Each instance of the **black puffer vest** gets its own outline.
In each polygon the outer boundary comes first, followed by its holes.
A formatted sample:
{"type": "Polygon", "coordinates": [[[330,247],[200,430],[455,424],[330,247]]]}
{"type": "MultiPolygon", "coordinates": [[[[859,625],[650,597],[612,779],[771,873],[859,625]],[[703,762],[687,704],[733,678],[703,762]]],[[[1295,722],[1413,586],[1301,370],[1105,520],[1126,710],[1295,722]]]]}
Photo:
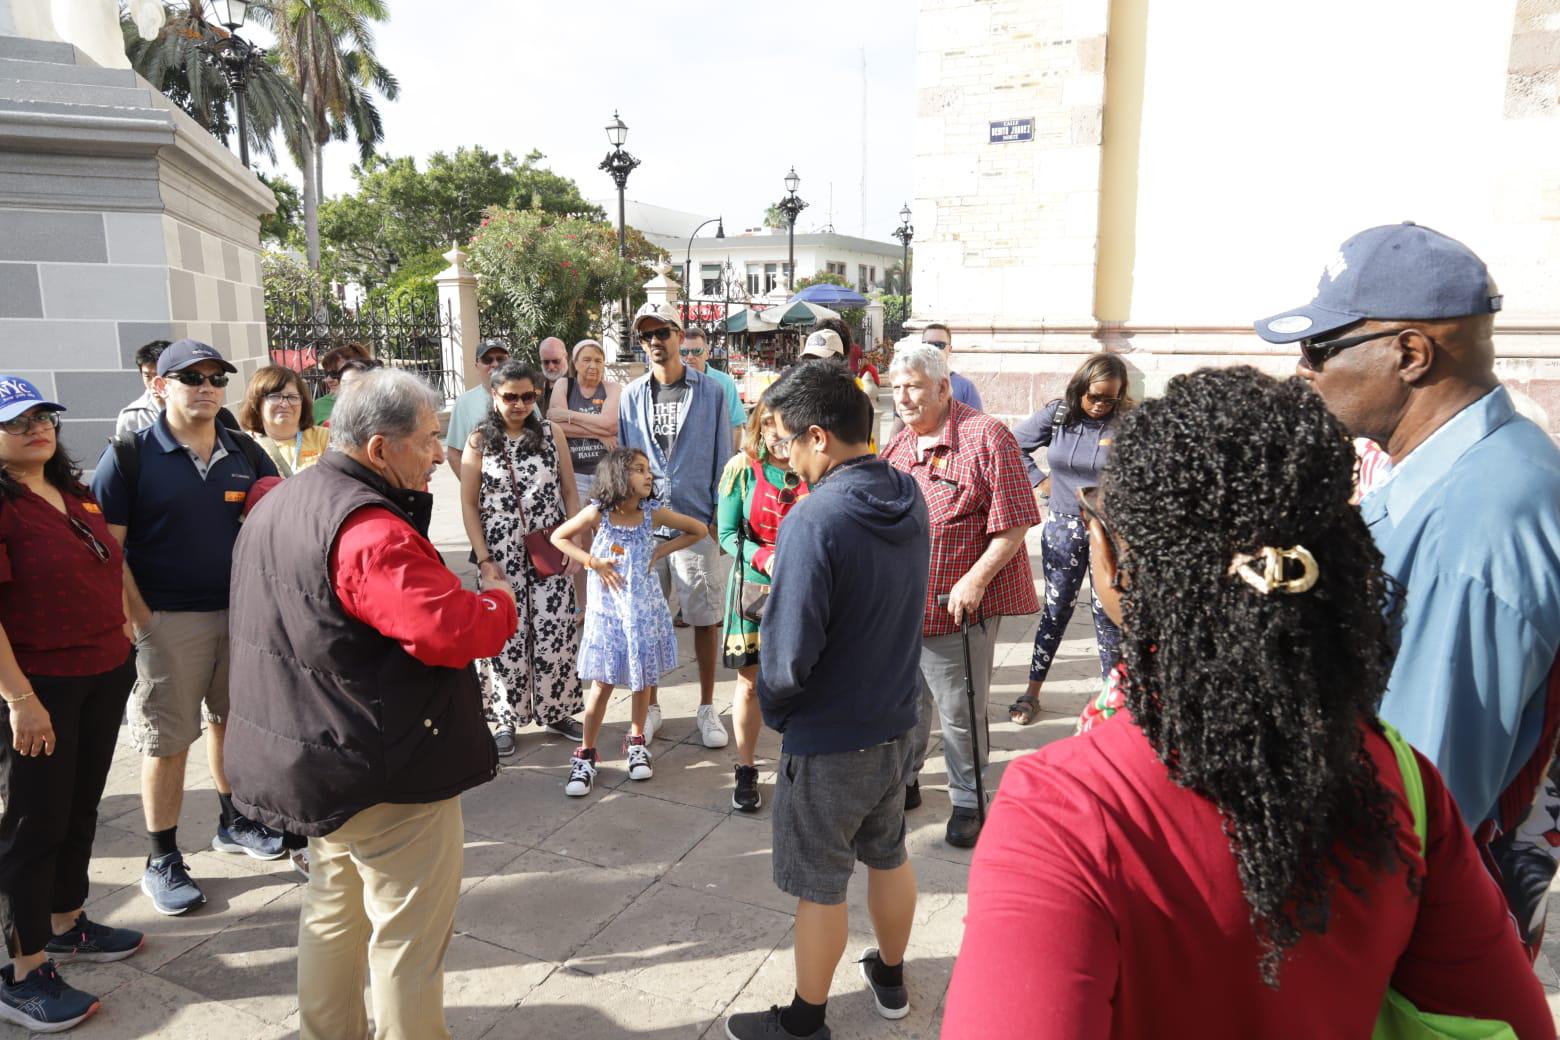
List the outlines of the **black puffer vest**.
{"type": "Polygon", "coordinates": [[[233,554],[229,625],[232,681],[225,744],[226,769],[236,804],[245,815],[272,827],[310,836],[327,836],[360,810],[382,803],[425,803],[447,799],[496,776],[495,747],[481,715],[479,682],[472,666],[454,669],[423,665],[393,640],[347,614],[331,587],[328,558],[340,527],[354,511],[371,505],[385,508],[413,524],[380,477],[344,455],[333,452],[271,491],[245,521],[233,554]]]}

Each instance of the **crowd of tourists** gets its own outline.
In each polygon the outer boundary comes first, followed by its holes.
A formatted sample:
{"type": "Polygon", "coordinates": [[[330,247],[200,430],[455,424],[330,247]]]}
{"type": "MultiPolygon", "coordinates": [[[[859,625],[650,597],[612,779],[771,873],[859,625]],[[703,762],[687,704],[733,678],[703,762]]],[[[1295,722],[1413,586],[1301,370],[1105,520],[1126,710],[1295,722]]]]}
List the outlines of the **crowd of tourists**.
{"type": "Polygon", "coordinates": [[[732,808],[759,810],[758,740],[765,725],[782,735],[771,808],[773,883],[797,902],[791,1003],[727,1018],[730,1040],[828,1040],[827,1003],[849,930],[845,893],[863,863],[874,944],[856,958],[874,1008],[887,1020],[910,1013],[908,951],[918,892],[905,837],[936,727],[947,771],[946,843],[974,850],[966,929],[943,1016],[944,1037],[1555,1036],[1535,971],[1559,839],[1560,795],[1548,777],[1560,738],[1560,450],[1495,378],[1492,328],[1502,300],[1484,264],[1463,244],[1411,223],[1366,230],[1342,244],[1309,304],[1255,324],[1264,340],[1298,344],[1296,376],[1280,380],[1245,367],[1195,371],[1139,404],[1119,354],[1088,356],[1055,399],[1010,429],[952,367],[953,332],[937,322],[897,347],[885,374],[899,428],[880,445],[874,399],[880,380],[843,323],[825,323],[751,409],[672,306],[647,303],[631,323],[648,371],[624,386],[612,382],[600,342],[543,340],[534,368],[498,338],[477,345],[478,381],[449,410],[429,385],[348,343],[321,356],[325,394],[280,365],[256,370],[232,414],[223,405],[236,365],[196,340],[148,344],[135,354],[145,385],[86,481],[58,436],[65,406],[17,376],[0,376],[0,917],[12,962],[0,970],[0,1018],[44,1032],[70,1028],[100,1007],[57,964],[132,957],[144,936],[91,919],[84,908],[97,813],[121,725],[139,756],[147,858],[140,888],[159,914],[182,915],[205,902],[178,844],[189,751],[202,735],[217,801],[214,850],[293,863],[306,879],[298,942],[299,1024],[305,1038],[379,1037],[444,1038],[443,969],[462,877],[461,793],[494,778],[531,729],[579,743],[558,779],[560,797],[586,798],[617,754],[630,782],[652,782],[662,683],[679,662],[676,625],[689,627],[700,695],[693,726],[706,749],[731,742],[715,701],[717,664],[734,670],[732,808]],[[1009,764],[991,798],[989,699],[1001,619],[1037,615],[1028,685],[1007,710],[1013,724],[1032,724],[1087,576],[1101,677],[1070,736],[1009,764]],[[476,585],[466,588],[428,539],[434,474],[446,464],[455,476],[476,585]],[[607,706],[616,690],[631,694],[622,748],[602,746],[607,706]],[[1038,526],[1042,597],[1025,539],[1038,526]]]}

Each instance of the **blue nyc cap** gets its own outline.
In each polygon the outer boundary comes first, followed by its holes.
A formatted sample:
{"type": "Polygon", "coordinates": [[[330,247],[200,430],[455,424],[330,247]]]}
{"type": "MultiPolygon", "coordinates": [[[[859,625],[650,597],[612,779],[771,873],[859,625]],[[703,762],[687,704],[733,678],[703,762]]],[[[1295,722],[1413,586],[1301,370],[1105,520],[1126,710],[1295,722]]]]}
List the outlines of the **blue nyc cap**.
{"type": "Polygon", "coordinates": [[[176,372],[203,361],[212,361],[218,363],[226,372],[235,373],[239,370],[222,356],[216,349],[204,343],[186,337],[169,345],[158,358],[157,367],[157,376],[165,376],[172,372],[176,372]]]}
{"type": "Polygon", "coordinates": [[[17,417],[35,407],[41,407],[46,410],[59,411],[68,410],[61,404],[45,399],[34,384],[19,377],[7,375],[0,375],[0,422],[8,421],[17,417]]]}
{"type": "Polygon", "coordinates": [[[1366,319],[1436,320],[1499,312],[1503,297],[1492,292],[1487,266],[1467,246],[1443,234],[1409,221],[1366,229],[1347,240],[1324,269],[1312,303],[1253,323],[1257,334],[1267,342],[1286,343],[1316,338],[1366,319]]]}

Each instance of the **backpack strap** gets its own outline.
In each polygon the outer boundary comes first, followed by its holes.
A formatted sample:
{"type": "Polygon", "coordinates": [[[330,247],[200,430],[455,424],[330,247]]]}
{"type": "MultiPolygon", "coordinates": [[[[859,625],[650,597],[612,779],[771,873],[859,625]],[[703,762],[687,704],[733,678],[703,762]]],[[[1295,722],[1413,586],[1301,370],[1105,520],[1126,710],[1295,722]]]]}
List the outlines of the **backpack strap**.
{"type": "Polygon", "coordinates": [[[1403,781],[1404,793],[1414,819],[1415,832],[1418,838],[1422,855],[1427,846],[1427,828],[1425,795],[1423,781],[1414,751],[1396,729],[1383,720],[1377,719],[1383,733],[1393,750],[1403,781]]]}
{"type": "Polygon", "coordinates": [[[1062,430],[1066,423],[1067,417],[1067,409],[1065,399],[1058,399],[1054,402],[1057,406],[1054,411],[1052,420],[1053,436],[1062,430]]]}
{"type": "Polygon", "coordinates": [[[129,510],[127,515],[134,513],[141,467],[140,463],[139,444],[135,433],[127,431],[116,435],[110,439],[114,454],[117,468],[125,484],[129,497],[129,510]]]}
{"type": "Polygon", "coordinates": [[[260,479],[260,471],[261,461],[265,456],[264,450],[255,439],[237,430],[229,430],[230,438],[237,443],[240,454],[244,457],[250,468],[255,479],[260,479]]]}

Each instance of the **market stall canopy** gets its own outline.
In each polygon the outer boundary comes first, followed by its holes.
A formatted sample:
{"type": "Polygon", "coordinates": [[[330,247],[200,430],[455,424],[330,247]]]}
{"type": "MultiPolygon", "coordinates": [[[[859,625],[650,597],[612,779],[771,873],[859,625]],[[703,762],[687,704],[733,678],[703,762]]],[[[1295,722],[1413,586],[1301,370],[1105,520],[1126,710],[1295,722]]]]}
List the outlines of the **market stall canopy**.
{"type": "Polygon", "coordinates": [[[762,316],[763,320],[778,326],[795,327],[809,326],[825,319],[840,319],[839,313],[826,307],[794,297],[784,304],[764,310],[762,316]]]}
{"type": "Polygon", "coordinates": [[[833,308],[844,307],[865,307],[869,301],[859,293],[849,288],[827,283],[819,283],[807,287],[796,294],[795,299],[833,308]]]}
{"type": "Polygon", "coordinates": [[[755,311],[744,309],[731,315],[728,320],[717,326],[717,331],[729,333],[752,333],[771,332],[776,330],[778,326],[762,319],[755,311]]]}

